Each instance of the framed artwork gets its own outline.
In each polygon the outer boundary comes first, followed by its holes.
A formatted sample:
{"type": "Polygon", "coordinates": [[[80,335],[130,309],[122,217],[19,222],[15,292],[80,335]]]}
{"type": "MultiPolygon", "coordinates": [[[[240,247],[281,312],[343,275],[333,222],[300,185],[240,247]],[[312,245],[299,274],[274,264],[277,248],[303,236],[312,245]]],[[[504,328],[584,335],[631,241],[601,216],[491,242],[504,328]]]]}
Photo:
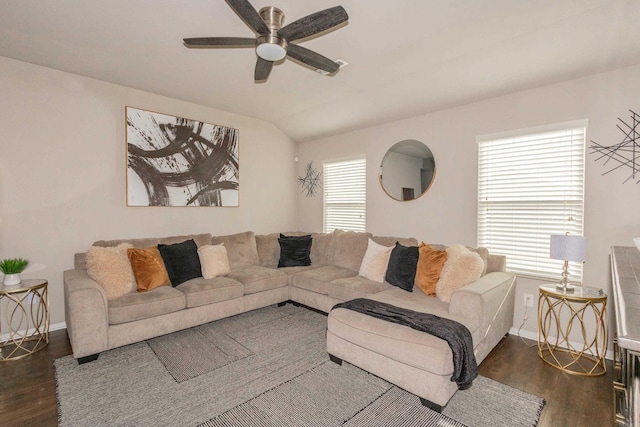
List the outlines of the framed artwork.
{"type": "Polygon", "coordinates": [[[126,107],[127,185],[127,206],[230,206],[237,207],[239,203],[239,185],[238,129],[236,129],[129,107],[126,107]]]}

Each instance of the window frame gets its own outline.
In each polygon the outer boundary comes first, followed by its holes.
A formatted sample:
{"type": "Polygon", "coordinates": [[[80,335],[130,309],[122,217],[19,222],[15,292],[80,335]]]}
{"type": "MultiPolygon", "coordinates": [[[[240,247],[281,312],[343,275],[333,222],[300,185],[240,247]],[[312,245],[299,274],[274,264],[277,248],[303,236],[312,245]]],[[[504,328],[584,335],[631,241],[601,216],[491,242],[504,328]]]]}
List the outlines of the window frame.
{"type": "Polygon", "coordinates": [[[328,233],[336,229],[348,231],[366,231],[366,155],[360,155],[347,158],[323,161],[323,232],[328,233]],[[344,179],[349,179],[347,191],[340,195],[330,194],[337,186],[345,184],[344,179]],[[350,173],[348,167],[355,167],[356,169],[350,173]],[[341,182],[330,181],[339,178],[341,182]]]}
{"type": "MultiPolygon", "coordinates": [[[[588,120],[584,119],[481,136],[476,137],[478,154],[477,244],[488,248],[490,252],[507,256],[507,269],[521,276],[542,279],[560,280],[563,261],[549,258],[549,241],[552,234],[584,235],[585,155],[588,126],[588,120]],[[500,157],[490,165],[488,159],[491,155],[512,157],[500,157]],[[515,154],[519,149],[532,154],[525,157],[515,154]],[[543,159],[547,163],[534,163],[543,159]],[[519,175],[517,168],[522,165],[519,175]]],[[[569,262],[570,281],[576,283],[582,283],[583,263],[569,262]]]]}

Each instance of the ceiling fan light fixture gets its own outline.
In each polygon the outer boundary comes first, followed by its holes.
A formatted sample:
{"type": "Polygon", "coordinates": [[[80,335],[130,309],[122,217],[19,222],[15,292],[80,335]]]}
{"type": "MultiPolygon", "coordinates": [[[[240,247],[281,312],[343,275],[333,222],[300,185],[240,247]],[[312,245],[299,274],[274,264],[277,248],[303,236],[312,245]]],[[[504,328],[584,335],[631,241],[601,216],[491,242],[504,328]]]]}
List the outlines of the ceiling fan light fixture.
{"type": "Polygon", "coordinates": [[[278,61],[286,57],[287,52],[286,48],[287,44],[285,40],[280,38],[269,35],[270,36],[265,36],[259,37],[257,41],[256,52],[259,57],[268,61],[278,61]]]}

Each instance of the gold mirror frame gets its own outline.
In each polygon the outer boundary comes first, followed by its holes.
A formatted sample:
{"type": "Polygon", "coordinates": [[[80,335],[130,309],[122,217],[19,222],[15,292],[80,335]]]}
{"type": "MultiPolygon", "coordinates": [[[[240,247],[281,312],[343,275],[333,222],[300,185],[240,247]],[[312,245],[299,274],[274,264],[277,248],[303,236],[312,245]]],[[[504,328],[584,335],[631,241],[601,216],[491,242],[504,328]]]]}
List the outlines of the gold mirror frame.
{"type": "Polygon", "coordinates": [[[409,201],[418,199],[428,191],[434,182],[437,170],[433,153],[426,144],[416,140],[408,139],[396,143],[386,152],[381,162],[379,170],[379,180],[381,188],[391,198],[398,201],[409,201]]]}

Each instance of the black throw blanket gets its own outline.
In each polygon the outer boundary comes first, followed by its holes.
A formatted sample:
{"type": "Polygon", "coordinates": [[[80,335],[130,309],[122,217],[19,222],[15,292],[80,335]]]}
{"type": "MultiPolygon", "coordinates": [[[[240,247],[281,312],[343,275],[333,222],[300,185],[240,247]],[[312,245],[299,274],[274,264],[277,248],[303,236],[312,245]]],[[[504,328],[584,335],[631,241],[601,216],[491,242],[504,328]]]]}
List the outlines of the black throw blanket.
{"type": "Polygon", "coordinates": [[[477,364],[473,351],[473,345],[470,331],[463,325],[455,321],[430,314],[418,312],[398,307],[385,303],[363,298],[359,298],[335,305],[332,309],[344,308],[397,324],[403,325],[419,331],[428,333],[448,342],[453,354],[453,363],[454,371],[450,381],[455,381],[461,390],[469,387],[478,374],[477,364]]]}

